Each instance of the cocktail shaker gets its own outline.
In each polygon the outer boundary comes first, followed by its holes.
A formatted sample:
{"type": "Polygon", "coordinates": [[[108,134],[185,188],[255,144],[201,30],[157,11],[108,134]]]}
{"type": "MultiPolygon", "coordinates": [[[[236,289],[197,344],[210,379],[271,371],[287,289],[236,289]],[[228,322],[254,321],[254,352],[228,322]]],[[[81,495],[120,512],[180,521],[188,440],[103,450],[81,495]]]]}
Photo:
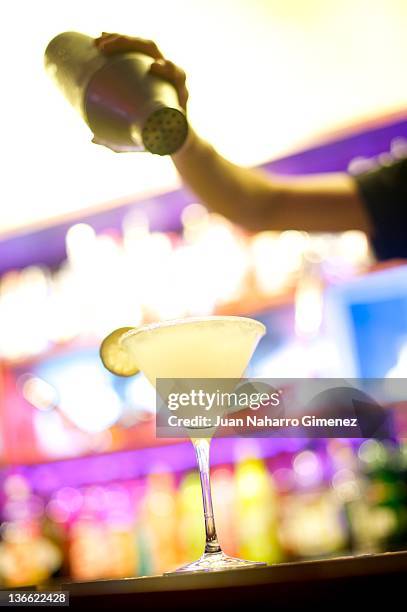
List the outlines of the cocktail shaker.
{"type": "Polygon", "coordinates": [[[65,32],[55,37],[49,44],[45,53],[45,65],[48,72],[69,102],[79,112],[94,134],[94,141],[115,151],[149,151],[154,154],[163,155],[174,153],[181,147],[187,137],[188,125],[184,111],[179,105],[176,91],[170,83],[149,73],[149,69],[154,59],[141,53],[133,52],[120,53],[108,56],[99,51],[91,37],[77,32],[65,32]]]}

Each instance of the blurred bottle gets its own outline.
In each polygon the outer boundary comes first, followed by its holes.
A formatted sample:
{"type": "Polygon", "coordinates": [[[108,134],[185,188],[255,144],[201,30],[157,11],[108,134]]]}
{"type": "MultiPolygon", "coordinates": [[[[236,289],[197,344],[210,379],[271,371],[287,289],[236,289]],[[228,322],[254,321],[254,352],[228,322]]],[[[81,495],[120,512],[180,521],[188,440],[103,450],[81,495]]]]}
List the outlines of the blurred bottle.
{"type": "Polygon", "coordinates": [[[187,136],[188,126],[184,111],[179,105],[176,91],[171,84],[148,73],[153,59],[141,53],[131,52],[107,56],[97,49],[93,38],[77,32],[65,32],[55,37],[49,44],[45,53],[45,65],[48,72],[69,102],[79,112],[94,134],[93,141],[117,152],[146,150],[159,155],[172,154],[181,147],[187,136]]]}
{"type": "Polygon", "coordinates": [[[146,484],[146,493],[143,504],[141,529],[145,531],[144,537],[148,548],[151,570],[158,574],[175,569],[180,563],[180,548],[177,531],[177,511],[175,482],[173,474],[165,471],[157,472],[149,473],[146,484]]]}
{"type": "Polygon", "coordinates": [[[238,552],[241,557],[257,561],[265,561],[269,563],[281,562],[282,556],[278,535],[276,510],[278,503],[273,481],[263,460],[253,457],[248,457],[237,463],[236,470],[236,499],[237,521],[239,528],[238,541],[239,539],[238,552]]]}
{"type": "Polygon", "coordinates": [[[403,447],[389,440],[383,441],[372,439],[367,439],[360,446],[358,450],[358,464],[355,468],[353,482],[336,483],[337,492],[341,493],[341,488],[345,494],[344,508],[349,528],[350,548],[357,553],[368,553],[404,549],[407,541],[407,488],[406,484],[407,462],[403,447]],[[352,483],[356,488],[356,495],[349,494],[352,483]]]}
{"type": "Polygon", "coordinates": [[[178,538],[182,552],[182,563],[187,563],[196,560],[202,553],[205,541],[205,534],[202,517],[202,500],[201,487],[198,473],[195,471],[186,474],[181,481],[178,494],[178,538]]]}
{"type": "Polygon", "coordinates": [[[367,497],[369,501],[371,516],[376,520],[372,520],[372,530],[379,550],[399,550],[404,549],[407,542],[407,458],[403,447],[390,441],[382,442],[375,440],[369,440],[360,447],[359,455],[363,472],[367,481],[367,497]]]}

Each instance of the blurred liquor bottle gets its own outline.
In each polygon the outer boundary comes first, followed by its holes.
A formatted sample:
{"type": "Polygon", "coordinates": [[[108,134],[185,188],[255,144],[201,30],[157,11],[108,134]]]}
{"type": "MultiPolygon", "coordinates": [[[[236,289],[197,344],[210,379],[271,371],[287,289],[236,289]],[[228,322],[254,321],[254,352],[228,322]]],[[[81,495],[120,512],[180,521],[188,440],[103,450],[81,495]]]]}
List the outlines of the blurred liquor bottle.
{"type": "Polygon", "coordinates": [[[238,556],[256,561],[264,561],[270,563],[275,563],[282,560],[282,552],[278,536],[277,521],[277,511],[278,501],[273,479],[262,459],[252,457],[248,457],[237,463],[236,470],[236,517],[238,528],[238,556]]]}
{"type": "Polygon", "coordinates": [[[398,444],[391,440],[383,441],[370,439],[363,442],[358,450],[360,476],[359,481],[362,493],[359,499],[349,505],[348,510],[354,549],[360,552],[369,552],[397,550],[405,548],[407,541],[407,455],[404,444],[398,444]]]}

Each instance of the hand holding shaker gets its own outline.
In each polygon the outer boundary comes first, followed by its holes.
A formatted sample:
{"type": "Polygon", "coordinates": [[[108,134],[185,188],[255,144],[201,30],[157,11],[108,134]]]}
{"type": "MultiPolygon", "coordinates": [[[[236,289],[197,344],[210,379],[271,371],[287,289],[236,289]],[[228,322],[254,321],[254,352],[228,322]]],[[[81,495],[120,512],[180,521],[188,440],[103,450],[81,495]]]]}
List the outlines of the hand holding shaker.
{"type": "Polygon", "coordinates": [[[178,101],[177,93],[171,84],[148,72],[153,59],[139,52],[128,52],[107,56],[97,49],[92,37],[76,32],[65,32],[57,36],[49,43],[45,53],[45,65],[47,71],[73,107],[79,112],[94,134],[93,141],[117,152],[128,151],[147,151],[160,155],[172,154],[180,148],[186,139],[188,126],[185,114],[178,101]]]}

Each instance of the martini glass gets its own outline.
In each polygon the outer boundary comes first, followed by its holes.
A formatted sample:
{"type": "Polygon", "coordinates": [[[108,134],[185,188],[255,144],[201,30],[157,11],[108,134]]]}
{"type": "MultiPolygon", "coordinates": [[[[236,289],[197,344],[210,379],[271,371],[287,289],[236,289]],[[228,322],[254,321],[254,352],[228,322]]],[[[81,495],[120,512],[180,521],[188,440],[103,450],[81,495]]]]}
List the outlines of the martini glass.
{"type": "MultiPolygon", "coordinates": [[[[131,353],[139,368],[155,387],[157,378],[241,378],[260,339],[265,333],[264,325],[252,319],[240,317],[214,317],[193,318],[156,323],[133,329],[124,334],[121,345],[131,353]]],[[[215,524],[211,494],[209,457],[210,439],[195,437],[190,430],[190,437],[194,446],[199,470],[202,491],[206,538],[204,552],[199,560],[179,568],[176,572],[195,572],[250,568],[267,564],[234,558],[223,553],[219,544],[215,524]]]]}

